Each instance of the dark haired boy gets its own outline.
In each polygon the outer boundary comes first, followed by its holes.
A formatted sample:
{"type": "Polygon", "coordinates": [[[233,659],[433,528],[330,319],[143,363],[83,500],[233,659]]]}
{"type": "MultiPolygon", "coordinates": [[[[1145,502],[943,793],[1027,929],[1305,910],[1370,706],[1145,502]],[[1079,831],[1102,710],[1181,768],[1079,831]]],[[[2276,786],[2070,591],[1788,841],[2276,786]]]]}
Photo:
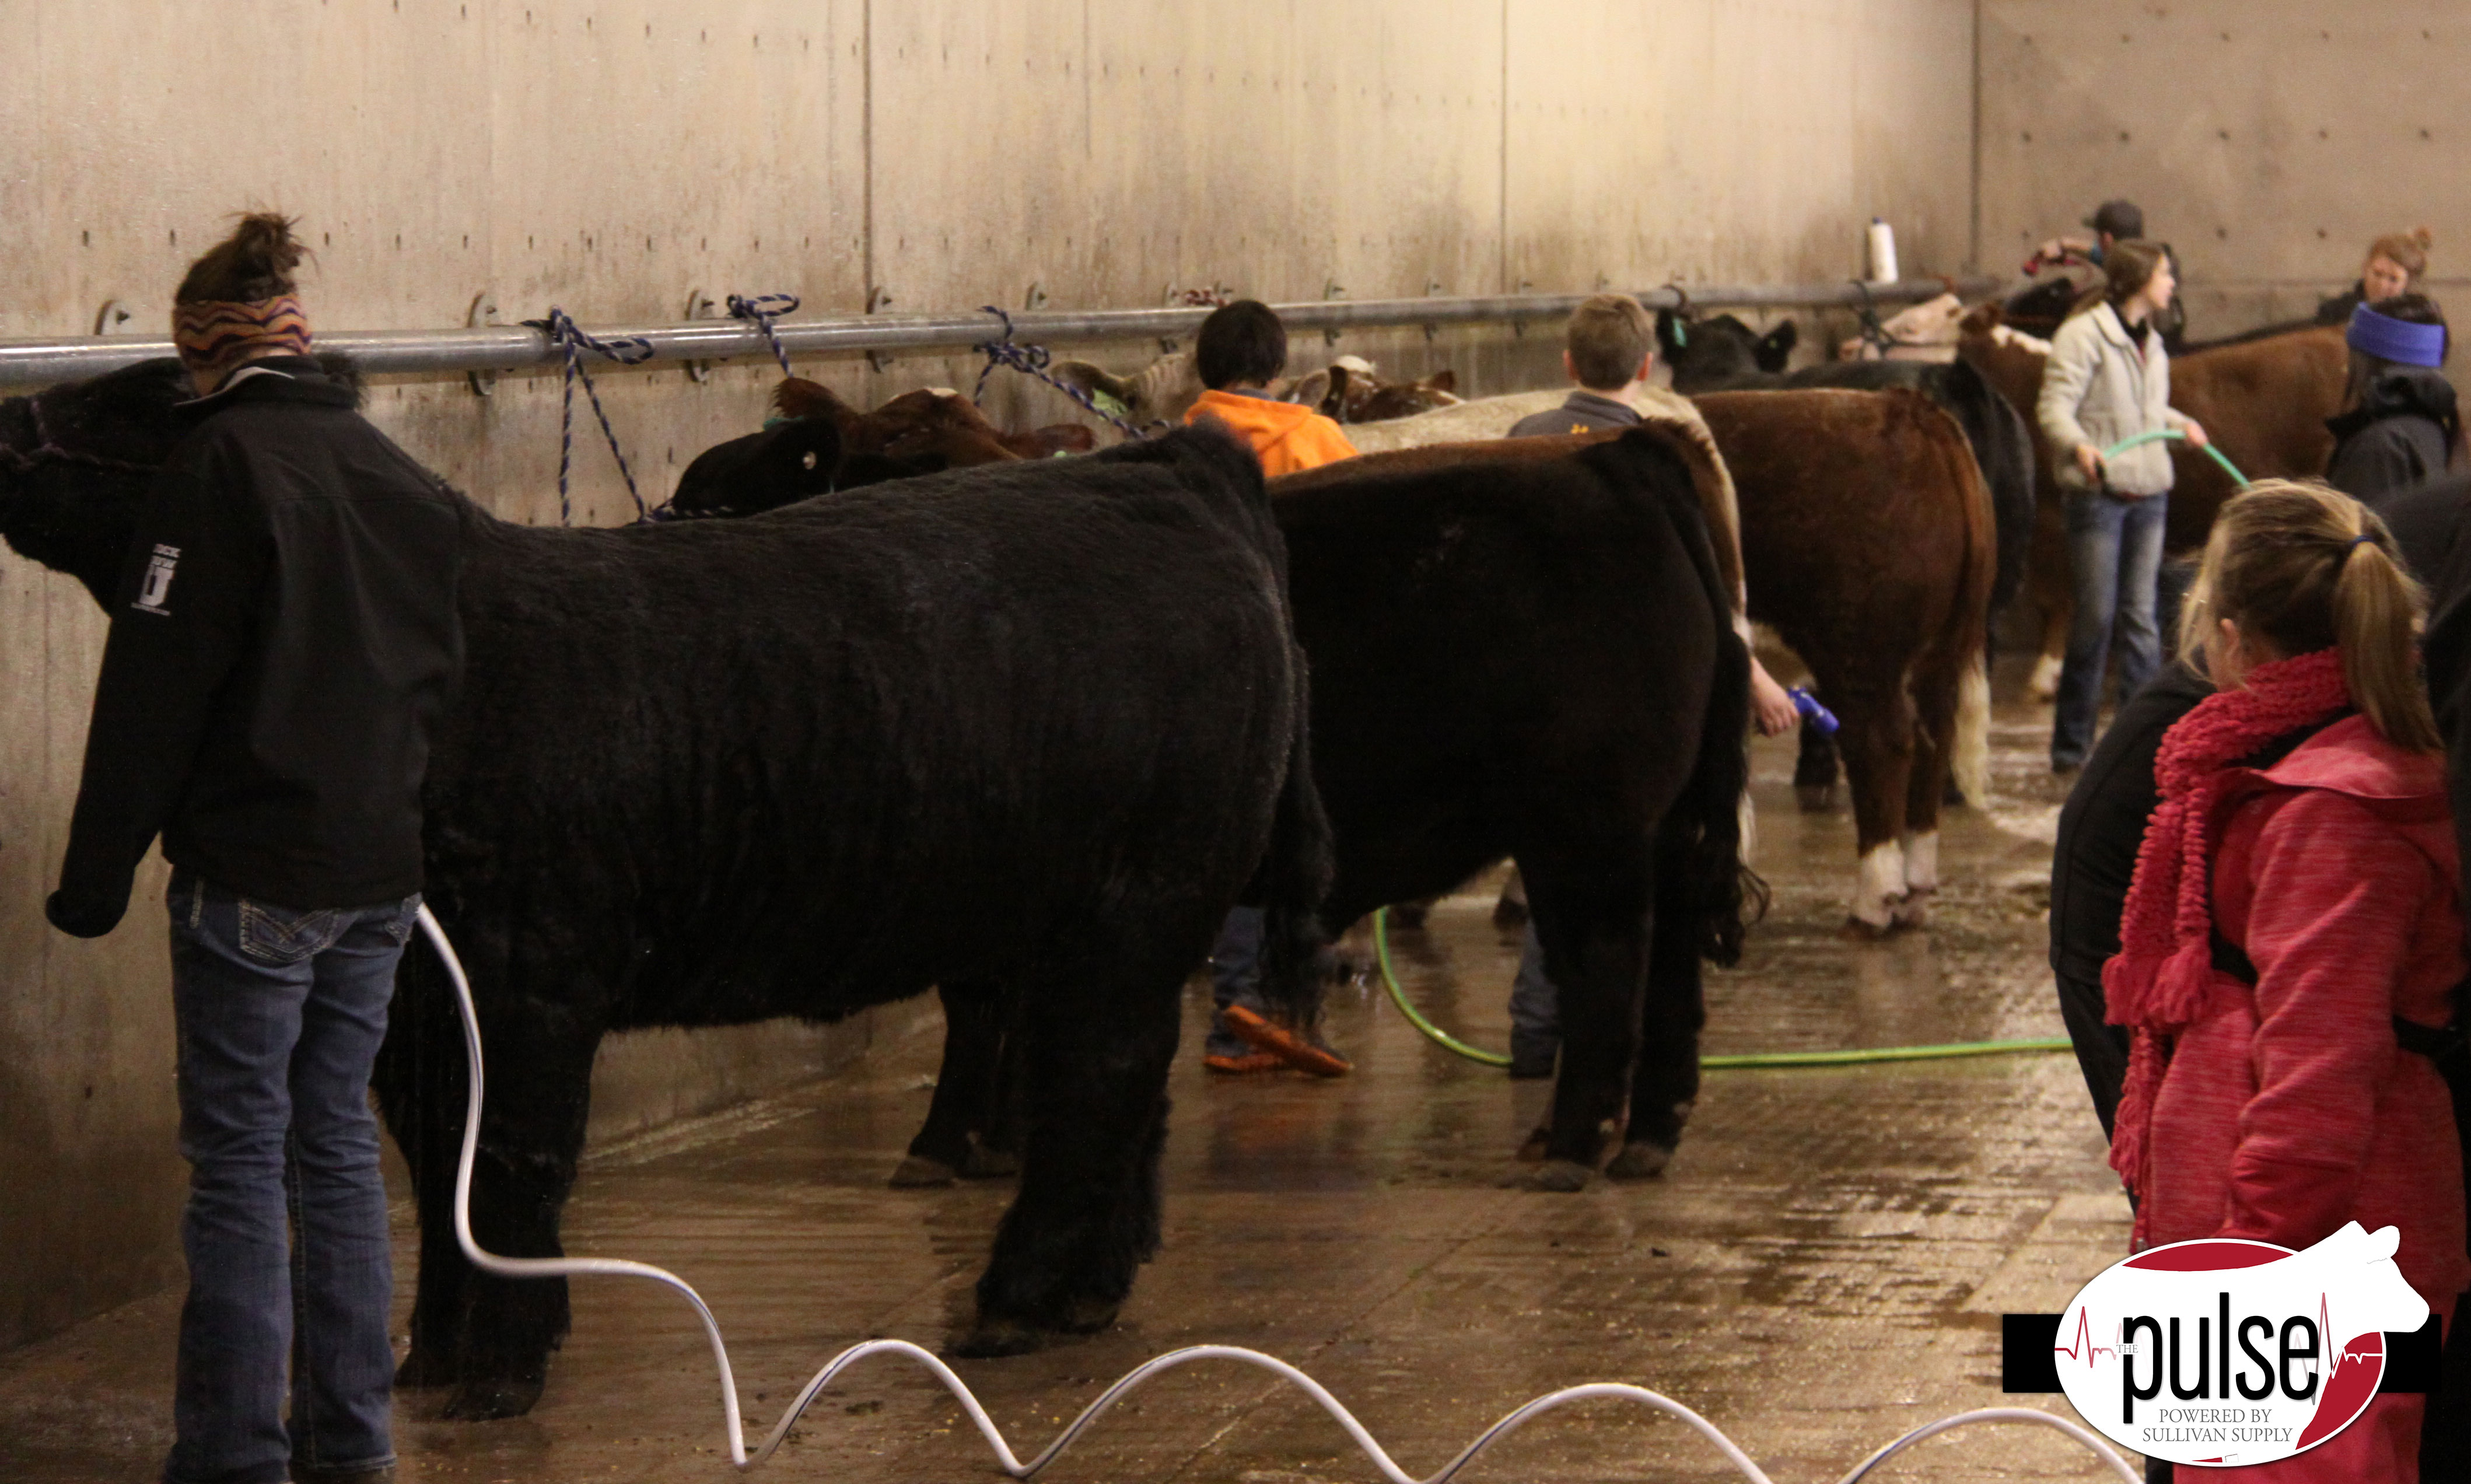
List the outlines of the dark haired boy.
{"type": "Polygon", "coordinates": [[[1250,444],[1260,459],[1265,476],[1272,478],[1354,456],[1356,452],[1335,422],[1306,407],[1272,398],[1267,387],[1285,370],[1288,338],[1275,313],[1258,300],[1244,299],[1218,308],[1203,322],[1195,342],[1195,368],[1207,390],[1186,413],[1186,423],[1213,417],[1250,444]]]}

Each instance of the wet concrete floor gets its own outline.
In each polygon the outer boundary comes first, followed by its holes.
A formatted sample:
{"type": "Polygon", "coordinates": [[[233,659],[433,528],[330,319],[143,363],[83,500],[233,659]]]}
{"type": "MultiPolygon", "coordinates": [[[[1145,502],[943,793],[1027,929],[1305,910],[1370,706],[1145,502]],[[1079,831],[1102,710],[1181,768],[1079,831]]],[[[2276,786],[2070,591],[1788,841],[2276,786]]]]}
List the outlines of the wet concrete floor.
{"type": "MultiPolygon", "coordinates": [[[[1543,1391],[1596,1378],[1656,1387],[1704,1412],[1782,1482],[1832,1478],[1907,1427],[1965,1408],[2019,1402],[2067,1413],[2060,1399],[1999,1394],[1999,1313],[2053,1309],[2126,1247],[2127,1224],[2072,1058],[2046,1054],[1824,1070],[1712,1072],[1681,1152],[1665,1178],[1556,1196],[1502,1188],[1546,1092],[1435,1049],[1371,993],[1338,993],[1330,1036],[1358,1063],[1353,1077],[1211,1079],[1197,1059],[1207,992],[1190,991],[1167,1161],[1166,1243],[1112,1332],[1037,1356],[957,1366],[1025,1456],[1118,1375],[1172,1347],[1214,1341],[1268,1350],[1318,1377],[1416,1473],[1434,1471],[1496,1417],[1543,1391]]],[[[842,1346],[882,1334],[940,1346],[959,1318],[1008,1187],[896,1192],[882,1185],[924,1112],[939,1039],[930,1027],[834,1079],[593,1153],[567,1218],[569,1251],[657,1261],[699,1285],[725,1328],[750,1419],[768,1426],[784,1398],[842,1346]]],[[[1863,946],[1839,937],[1853,863],[1849,817],[1794,812],[1785,744],[1755,749],[1761,866],[1777,895],[1741,968],[1712,980],[1709,1051],[1896,1045],[2059,1034],[2043,961],[2046,860],[2059,795],[2043,766],[2048,709],[2003,704],[1995,730],[1996,803],[1949,819],[1937,920],[1928,930],[1863,946]]],[[[729,1472],[709,1352],[682,1304],[647,1284],[578,1280],[576,1328],[532,1415],[482,1425],[439,1421],[435,1392],[399,1399],[405,1481],[717,1480],[729,1472]]],[[[0,1478],[23,1482],[153,1478],[167,1443],[175,1293],[167,1293],[0,1358],[0,1478]]],[[[1115,1411],[1047,1478],[1283,1484],[1378,1477],[1333,1424],[1268,1376],[1213,1362],[1167,1377],[1115,1411]]],[[[775,1478],[894,1484],[1000,1476],[954,1403],[911,1367],[878,1360],[837,1381],[765,1472],[775,1478]]],[[[1717,1453],[1675,1421],[1597,1401],[1540,1421],[1485,1456],[1469,1479],[1730,1478],[1717,1453]]],[[[1502,1047],[1517,942],[1493,928],[1489,890],[1446,900],[1424,931],[1393,936],[1403,979],[1426,1012],[1471,1042],[1502,1047]]],[[[2093,1460],[2051,1432],[1999,1427],[1934,1439],[1892,1466],[1892,1477],[2094,1477],[2093,1460]]],[[[399,1311],[410,1295],[410,1208],[398,1201],[399,1311]]]]}

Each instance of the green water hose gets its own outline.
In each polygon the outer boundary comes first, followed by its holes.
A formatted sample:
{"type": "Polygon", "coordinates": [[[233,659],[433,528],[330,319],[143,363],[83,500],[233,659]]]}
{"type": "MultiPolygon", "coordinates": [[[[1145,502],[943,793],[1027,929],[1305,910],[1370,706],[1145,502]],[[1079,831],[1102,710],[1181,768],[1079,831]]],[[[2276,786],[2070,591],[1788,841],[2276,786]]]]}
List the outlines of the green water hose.
{"type": "MultiPolygon", "coordinates": [[[[1984,1055],[2070,1050],[2073,1044],[2063,1037],[1844,1049],[1702,1056],[1702,1069],[1801,1068],[1944,1059],[1984,1055]]],[[[1409,1023],[1435,1044],[1462,1057],[1490,1067],[1508,1067],[1511,1057],[1464,1044],[1428,1021],[1407,999],[1393,967],[1387,939],[1385,907],[1375,911],[1374,934],[1379,970],[1389,997],[1409,1023]]]]}
{"type": "MultiPolygon", "coordinates": [[[[2134,435],[2100,451],[2100,456],[2106,461],[2116,455],[2156,440],[2186,440],[2186,433],[2177,429],[2161,429],[2134,435]]],[[[2201,450],[2220,465],[2236,484],[2244,487],[2251,483],[2210,440],[2201,450]]]]}

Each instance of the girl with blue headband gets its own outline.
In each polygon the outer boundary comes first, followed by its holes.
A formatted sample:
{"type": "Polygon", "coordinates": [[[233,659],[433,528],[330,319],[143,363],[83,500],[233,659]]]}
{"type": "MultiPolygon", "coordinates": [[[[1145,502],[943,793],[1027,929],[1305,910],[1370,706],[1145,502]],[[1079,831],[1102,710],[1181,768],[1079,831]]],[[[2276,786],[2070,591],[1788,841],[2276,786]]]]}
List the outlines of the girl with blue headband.
{"type": "Polygon", "coordinates": [[[2325,477],[2336,488],[2372,506],[2445,473],[2461,436],[2455,390],[2440,370],[2448,352],[2448,332],[2440,309],[2423,294],[2406,294],[2360,305],[2353,312],[2344,334],[2351,352],[2344,410],[2326,423],[2338,441],[2325,477]]]}

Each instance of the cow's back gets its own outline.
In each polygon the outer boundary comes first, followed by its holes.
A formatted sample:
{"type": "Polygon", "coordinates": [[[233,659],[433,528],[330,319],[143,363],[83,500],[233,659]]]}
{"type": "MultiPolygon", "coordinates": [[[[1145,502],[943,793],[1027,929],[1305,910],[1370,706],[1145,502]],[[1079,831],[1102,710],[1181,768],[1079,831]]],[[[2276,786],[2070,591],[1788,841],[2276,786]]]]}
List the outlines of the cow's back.
{"type": "Polygon", "coordinates": [[[1591,807],[1633,811],[1642,839],[1688,779],[1727,608],[1709,554],[1694,557],[1680,530],[1706,542],[1690,470],[1644,437],[1644,475],[1607,467],[1614,450],[1562,447],[1558,457],[1478,457],[1317,471],[1309,487],[1282,482],[1275,508],[1287,544],[1296,631],[1313,665],[1314,766],[1340,851],[1341,880],[1330,905],[1333,923],[1381,902],[1444,889],[1490,859],[1544,845],[1532,835],[1540,788],[1584,787],[1591,807]]]}
{"type": "Polygon", "coordinates": [[[1115,457],[972,470],[799,505],[747,519],[580,531],[485,527],[467,569],[468,689],[431,772],[431,856],[466,887],[495,879],[560,880],[568,901],[537,904],[544,923],[624,920],[638,938],[622,973],[647,995],[718,1020],[759,1013],[787,971],[853,987],[851,1003],[819,993],[818,1014],[904,991],[991,968],[1047,925],[1069,919],[1175,850],[1198,891],[1243,880],[1259,852],[1299,695],[1290,668],[1276,535],[1251,459],[1205,434],[1115,457]],[[1255,818],[1229,823],[1212,811],[1263,775],[1255,818]],[[544,776],[527,736],[567,737],[566,765],[544,776]]]}

